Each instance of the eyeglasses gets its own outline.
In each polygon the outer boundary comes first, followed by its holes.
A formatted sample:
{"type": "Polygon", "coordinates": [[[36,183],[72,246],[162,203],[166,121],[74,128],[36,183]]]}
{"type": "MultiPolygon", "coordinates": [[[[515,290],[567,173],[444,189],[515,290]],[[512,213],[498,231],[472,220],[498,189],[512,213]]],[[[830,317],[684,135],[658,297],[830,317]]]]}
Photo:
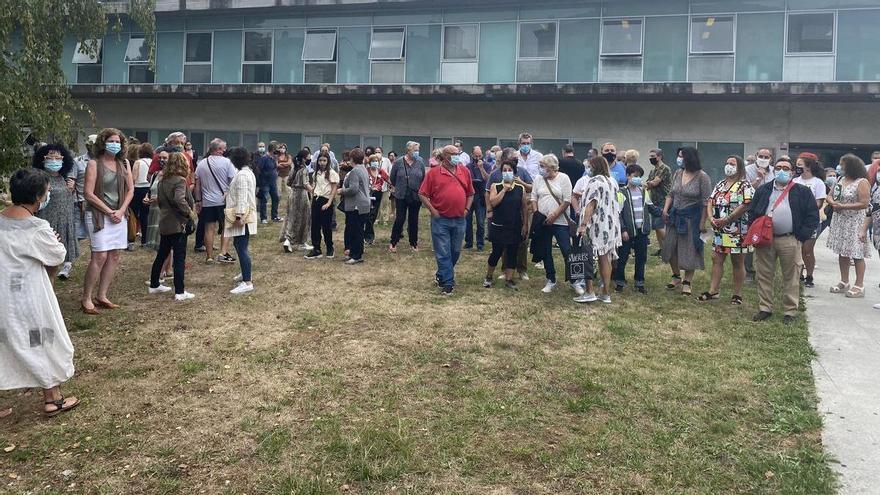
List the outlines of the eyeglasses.
{"type": "Polygon", "coordinates": [[[767,155],[758,155],[757,158],[764,159],[771,159],[771,156],[767,155]]]}

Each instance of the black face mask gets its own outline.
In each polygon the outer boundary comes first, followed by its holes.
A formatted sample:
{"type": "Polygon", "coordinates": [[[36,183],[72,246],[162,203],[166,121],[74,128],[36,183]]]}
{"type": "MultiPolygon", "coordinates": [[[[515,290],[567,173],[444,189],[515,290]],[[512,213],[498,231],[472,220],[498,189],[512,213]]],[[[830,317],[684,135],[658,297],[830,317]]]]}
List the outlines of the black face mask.
{"type": "Polygon", "coordinates": [[[604,153],[603,156],[609,164],[612,164],[616,162],[616,153],[604,153]]]}
{"type": "Polygon", "coordinates": [[[658,165],[659,161],[659,159],[657,158],[650,158],[649,160],[652,165],[654,166],[658,165]]]}

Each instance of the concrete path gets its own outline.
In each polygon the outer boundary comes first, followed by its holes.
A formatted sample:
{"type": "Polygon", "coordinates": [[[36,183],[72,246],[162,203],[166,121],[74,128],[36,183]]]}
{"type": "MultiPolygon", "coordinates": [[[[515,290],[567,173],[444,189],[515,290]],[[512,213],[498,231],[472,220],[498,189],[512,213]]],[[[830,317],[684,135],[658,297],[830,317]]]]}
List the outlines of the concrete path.
{"type": "Polygon", "coordinates": [[[822,437],[826,451],[841,463],[831,465],[840,475],[841,495],[880,494],[880,384],[880,311],[872,308],[873,304],[880,302],[880,264],[876,250],[866,266],[866,299],[846,299],[843,295],[831,294],[828,289],[839,281],[837,257],[825,247],[826,233],[816,245],[817,267],[814,275],[816,287],[805,291],[811,343],[818,356],[812,365],[820,402],[818,409],[823,418],[824,426],[822,437]]]}

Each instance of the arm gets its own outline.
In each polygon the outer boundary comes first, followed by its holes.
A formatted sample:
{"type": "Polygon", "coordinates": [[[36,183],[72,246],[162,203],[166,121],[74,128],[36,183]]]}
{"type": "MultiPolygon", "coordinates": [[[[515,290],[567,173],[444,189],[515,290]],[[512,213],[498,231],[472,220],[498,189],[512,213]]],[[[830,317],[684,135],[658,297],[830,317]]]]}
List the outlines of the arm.
{"type": "Polygon", "coordinates": [[[184,217],[189,217],[191,218],[195,216],[187,201],[186,194],[186,181],[182,180],[175,184],[173,194],[174,192],[174,199],[171,206],[179,212],[184,217]]]}
{"type": "Polygon", "coordinates": [[[595,212],[596,202],[597,201],[593,200],[588,203],[584,209],[584,212],[578,228],[578,233],[582,235],[586,232],[586,229],[593,214],[595,212]]]}
{"type": "Polygon", "coordinates": [[[322,206],[322,210],[326,210],[330,208],[333,204],[338,191],[338,183],[331,183],[331,189],[330,196],[327,203],[322,206]]]}
{"type": "Polygon", "coordinates": [[[493,187],[489,192],[488,204],[492,206],[493,208],[499,205],[502,201],[505,195],[509,188],[505,185],[500,191],[496,191],[493,187]]]}
{"type": "Polygon", "coordinates": [[[84,198],[92,208],[106,215],[110,215],[113,211],[99,198],[94,193],[97,177],[97,164],[94,160],[90,160],[87,166],[84,185],[84,198]]]}
{"type": "MultiPolygon", "coordinates": [[[[126,182],[126,188],[127,192],[121,203],[118,211],[120,220],[122,219],[131,202],[133,198],[134,187],[133,182],[133,177],[131,173],[127,173],[125,178],[126,182]]],[[[127,167],[127,161],[126,164],[127,167]]]]}
{"type": "Polygon", "coordinates": [[[470,194],[472,195],[467,196],[466,206],[465,211],[469,211],[471,209],[474,197],[474,194],[470,194]]]}
{"type": "Polygon", "coordinates": [[[432,218],[439,218],[439,212],[432,206],[429,198],[420,192],[419,193],[419,197],[421,201],[423,206],[430,211],[432,218]]]}
{"type": "Polygon", "coordinates": [[[528,237],[529,227],[528,197],[525,193],[522,196],[521,214],[522,222],[522,235],[524,239],[528,237]]]}

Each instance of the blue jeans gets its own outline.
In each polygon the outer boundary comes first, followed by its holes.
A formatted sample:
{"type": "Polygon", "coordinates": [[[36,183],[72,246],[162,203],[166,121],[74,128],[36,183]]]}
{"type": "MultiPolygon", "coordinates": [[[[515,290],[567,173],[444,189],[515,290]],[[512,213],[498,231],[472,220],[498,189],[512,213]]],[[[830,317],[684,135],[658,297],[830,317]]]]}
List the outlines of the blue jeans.
{"type": "Polygon", "coordinates": [[[476,245],[478,249],[483,249],[485,241],[485,225],[486,211],[485,198],[482,192],[483,187],[481,185],[477,193],[474,197],[471,209],[466,214],[466,219],[465,246],[470,247],[474,246],[473,237],[473,222],[475,216],[476,218],[476,245]]]}
{"type": "Polygon", "coordinates": [[[238,256],[242,274],[242,281],[247,282],[251,282],[252,270],[251,258],[248,249],[250,236],[248,227],[245,225],[245,234],[243,235],[233,237],[233,244],[238,256]]]}
{"type": "Polygon", "coordinates": [[[562,253],[564,263],[571,251],[571,243],[569,229],[567,225],[553,225],[545,228],[552,229],[552,236],[548,235],[544,241],[543,252],[545,253],[544,260],[544,267],[547,280],[556,283],[556,270],[553,255],[553,245],[552,241],[554,236],[558,244],[562,253]]]}
{"type": "Polygon", "coordinates": [[[440,217],[431,219],[431,226],[432,242],[437,264],[436,277],[442,287],[455,287],[454,268],[460,256],[465,228],[465,218],[450,218],[440,217]]]}
{"type": "Polygon", "coordinates": [[[270,181],[265,181],[261,182],[258,193],[258,207],[261,220],[267,220],[267,204],[270,196],[272,201],[271,210],[271,219],[279,218],[278,217],[279,196],[277,186],[277,180],[270,181]]]}

